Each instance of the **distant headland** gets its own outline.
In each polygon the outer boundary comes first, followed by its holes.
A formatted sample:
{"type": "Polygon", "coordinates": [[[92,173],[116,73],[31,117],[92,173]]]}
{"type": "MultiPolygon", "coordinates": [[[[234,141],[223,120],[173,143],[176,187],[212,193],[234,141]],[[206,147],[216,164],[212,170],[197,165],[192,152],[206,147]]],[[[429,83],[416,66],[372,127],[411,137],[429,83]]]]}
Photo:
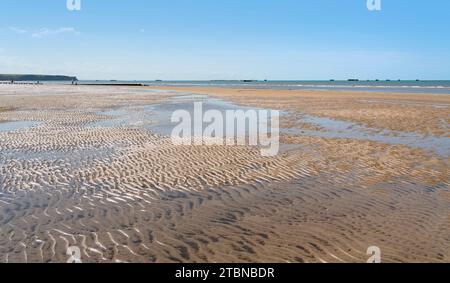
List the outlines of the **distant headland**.
{"type": "Polygon", "coordinates": [[[77,77],[72,76],[54,75],[45,75],[23,74],[0,74],[0,81],[78,81],[77,77]]]}

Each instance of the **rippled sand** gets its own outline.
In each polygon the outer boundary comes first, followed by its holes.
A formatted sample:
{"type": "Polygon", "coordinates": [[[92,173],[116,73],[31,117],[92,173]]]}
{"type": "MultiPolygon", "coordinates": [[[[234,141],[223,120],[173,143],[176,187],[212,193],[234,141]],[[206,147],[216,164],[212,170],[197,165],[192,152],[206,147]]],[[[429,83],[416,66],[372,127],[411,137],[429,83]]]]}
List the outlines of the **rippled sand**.
{"type": "Polygon", "coordinates": [[[31,121],[40,123],[29,127],[0,133],[0,262],[67,262],[67,247],[79,246],[83,262],[365,262],[369,256],[365,254],[369,246],[381,247],[383,262],[450,262],[450,199],[448,155],[412,146],[346,138],[329,138],[302,135],[302,131],[323,130],[300,119],[304,114],[355,122],[379,131],[402,131],[437,137],[448,137],[450,97],[444,96],[321,92],[215,89],[183,89],[155,91],[142,88],[70,86],[0,86],[0,130],[2,122],[31,121]],[[262,157],[258,148],[251,147],[199,146],[174,146],[168,138],[143,126],[154,122],[145,112],[145,106],[169,103],[176,97],[192,93],[206,94],[233,101],[237,104],[290,110],[282,119],[282,126],[300,131],[282,133],[282,151],[277,157],[262,157]],[[129,124],[115,123],[112,109],[136,109],[129,124]]]}

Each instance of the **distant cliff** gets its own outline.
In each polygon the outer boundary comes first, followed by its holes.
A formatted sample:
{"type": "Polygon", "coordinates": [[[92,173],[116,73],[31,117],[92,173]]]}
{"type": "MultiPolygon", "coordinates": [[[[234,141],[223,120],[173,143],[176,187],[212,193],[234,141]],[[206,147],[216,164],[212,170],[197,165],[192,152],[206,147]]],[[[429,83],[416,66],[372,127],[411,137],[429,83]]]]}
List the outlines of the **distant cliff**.
{"type": "Polygon", "coordinates": [[[0,74],[0,81],[53,81],[74,81],[72,80],[78,81],[77,77],[66,76],[58,75],[36,75],[26,74],[22,75],[12,74],[0,74]]]}

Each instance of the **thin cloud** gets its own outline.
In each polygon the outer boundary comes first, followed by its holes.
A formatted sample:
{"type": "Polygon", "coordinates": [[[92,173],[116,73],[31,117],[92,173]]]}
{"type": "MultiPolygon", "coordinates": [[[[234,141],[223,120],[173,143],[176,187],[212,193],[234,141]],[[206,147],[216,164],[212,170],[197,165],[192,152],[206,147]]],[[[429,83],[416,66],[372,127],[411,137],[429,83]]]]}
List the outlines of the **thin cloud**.
{"type": "Polygon", "coordinates": [[[20,34],[26,34],[27,32],[28,31],[20,28],[14,27],[9,27],[9,30],[15,33],[20,34]]]}
{"type": "Polygon", "coordinates": [[[38,31],[32,33],[31,36],[34,38],[41,38],[54,35],[65,34],[73,34],[78,35],[79,33],[75,28],[71,27],[61,27],[63,28],[53,29],[43,28],[38,31]]]}
{"type": "Polygon", "coordinates": [[[41,28],[37,30],[28,30],[16,27],[10,27],[9,30],[17,34],[24,35],[29,35],[33,38],[41,38],[63,34],[72,34],[76,35],[81,34],[75,28],[71,27],[62,27],[55,29],[45,28],[41,28]]]}

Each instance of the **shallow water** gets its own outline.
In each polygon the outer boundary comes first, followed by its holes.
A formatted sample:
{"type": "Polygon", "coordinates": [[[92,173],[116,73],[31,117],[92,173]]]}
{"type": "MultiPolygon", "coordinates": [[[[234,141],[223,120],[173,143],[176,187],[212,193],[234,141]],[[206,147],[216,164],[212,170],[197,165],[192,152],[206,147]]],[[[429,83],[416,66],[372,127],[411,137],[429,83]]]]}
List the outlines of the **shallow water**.
{"type": "Polygon", "coordinates": [[[3,150],[0,157],[0,161],[8,160],[25,161],[41,161],[45,160],[50,161],[61,160],[65,160],[76,163],[84,160],[96,158],[97,159],[105,158],[109,158],[116,150],[109,148],[85,148],[62,150],[36,151],[8,150],[3,150]]]}
{"type": "Polygon", "coordinates": [[[303,122],[318,126],[324,129],[324,131],[319,131],[296,129],[283,129],[282,131],[290,134],[311,136],[327,138],[335,138],[348,139],[365,140],[396,145],[404,145],[412,147],[419,148],[434,152],[445,157],[450,157],[450,138],[437,136],[424,136],[416,133],[395,131],[383,130],[370,128],[350,122],[320,117],[310,116],[306,116],[300,121],[303,122]]]}
{"type": "MultiPolygon", "coordinates": [[[[202,102],[202,110],[203,114],[210,110],[217,110],[223,114],[224,118],[227,110],[231,110],[235,111],[240,110],[246,111],[251,110],[259,111],[268,109],[240,106],[224,100],[214,98],[210,98],[206,95],[188,94],[187,95],[174,97],[164,103],[149,105],[143,107],[123,108],[105,111],[97,113],[104,115],[111,116],[112,120],[107,120],[94,123],[94,126],[110,127],[125,126],[136,126],[150,130],[164,136],[170,136],[175,126],[179,124],[171,122],[172,114],[178,110],[183,110],[189,112],[192,118],[194,117],[194,103],[198,102],[202,102]]],[[[208,123],[203,123],[203,130],[210,124],[208,123]]],[[[270,118],[270,110],[269,115],[270,118]]]]}
{"type": "MultiPolygon", "coordinates": [[[[184,110],[189,112],[193,116],[195,102],[202,102],[203,113],[209,110],[217,110],[224,114],[228,110],[270,110],[268,109],[240,106],[222,99],[211,98],[206,95],[188,94],[180,96],[172,97],[169,101],[159,104],[130,108],[123,108],[99,112],[101,114],[112,116],[111,120],[96,122],[95,126],[109,127],[124,126],[134,126],[147,129],[165,136],[170,136],[174,127],[179,123],[172,123],[171,118],[173,113],[178,110],[184,110]]],[[[404,145],[417,148],[424,149],[445,157],[450,157],[450,138],[437,136],[425,136],[414,133],[369,128],[355,123],[327,118],[311,116],[306,115],[300,122],[316,125],[324,130],[318,131],[294,128],[289,128],[281,129],[281,133],[328,138],[351,139],[379,142],[395,145],[404,145]]],[[[203,130],[210,124],[204,123],[203,130]]],[[[280,112],[282,116],[286,112],[280,112]]],[[[246,133],[248,135],[248,124],[246,133]]]]}
{"type": "Polygon", "coordinates": [[[150,123],[150,117],[151,113],[148,109],[144,109],[145,107],[138,106],[134,107],[126,107],[96,112],[100,115],[105,115],[110,117],[110,119],[104,120],[99,121],[91,123],[90,125],[96,127],[142,127],[146,124],[150,123]]]}
{"type": "Polygon", "coordinates": [[[12,122],[0,122],[0,132],[7,132],[20,130],[29,128],[42,124],[41,122],[31,121],[14,121],[12,122]]]}

